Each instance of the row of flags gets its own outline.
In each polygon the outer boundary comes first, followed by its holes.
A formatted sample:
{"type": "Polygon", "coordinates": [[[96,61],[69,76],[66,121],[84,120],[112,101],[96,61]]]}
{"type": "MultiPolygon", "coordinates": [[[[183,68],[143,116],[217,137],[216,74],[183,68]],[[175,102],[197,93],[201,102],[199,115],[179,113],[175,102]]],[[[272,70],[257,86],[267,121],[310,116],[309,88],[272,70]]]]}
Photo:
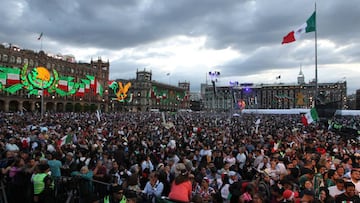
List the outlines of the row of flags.
{"type": "Polygon", "coordinates": [[[66,76],[60,77],[58,83],[58,87],[59,89],[65,91],[63,92],[68,92],[72,90],[72,89],[76,87],[78,89],[77,90],[74,95],[81,97],[85,95],[85,93],[89,93],[93,91],[94,94],[98,94],[102,95],[103,91],[103,87],[98,80],[95,79],[95,76],[86,75],[86,77],[87,78],[79,80],[82,82],[77,83],[78,86],[75,85],[76,81],[72,81],[76,78],[70,76],[66,76]]]}
{"type": "MultiPolygon", "coordinates": [[[[84,96],[85,93],[90,93],[93,89],[95,94],[99,94],[101,95],[103,91],[103,88],[99,81],[95,79],[95,76],[86,75],[86,79],[81,79],[81,82],[77,85],[79,85],[78,89],[75,94],[77,95],[75,96],[84,96]]],[[[74,89],[74,77],[68,76],[63,76],[65,77],[61,77],[58,82],[58,88],[62,90],[67,92],[72,90],[73,87],[74,89]]]]}
{"type": "MultiPolygon", "coordinates": [[[[75,81],[75,77],[69,76],[60,76],[57,84],[57,88],[56,92],[62,96],[64,96],[68,93],[74,94],[77,96],[82,97],[86,93],[92,93],[102,95],[104,90],[103,86],[101,84],[95,77],[96,76],[86,75],[86,78],[83,78],[78,82],[75,81]]],[[[1,87],[11,93],[13,93],[20,88],[10,88],[22,83],[21,82],[21,68],[16,68],[6,67],[0,66],[0,87],[1,87]]]]}

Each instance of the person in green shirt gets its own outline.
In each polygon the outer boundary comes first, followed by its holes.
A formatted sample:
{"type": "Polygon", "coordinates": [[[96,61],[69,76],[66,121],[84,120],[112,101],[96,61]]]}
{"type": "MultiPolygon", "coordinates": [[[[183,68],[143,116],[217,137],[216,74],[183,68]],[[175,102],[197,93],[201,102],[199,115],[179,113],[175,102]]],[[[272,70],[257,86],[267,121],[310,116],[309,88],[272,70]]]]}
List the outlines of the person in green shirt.
{"type": "Polygon", "coordinates": [[[33,199],[35,203],[51,203],[55,202],[54,187],[54,182],[50,175],[49,174],[50,168],[48,164],[47,163],[43,163],[39,165],[38,166],[38,170],[39,172],[34,175],[32,179],[33,184],[34,188],[33,195],[33,199]]]}

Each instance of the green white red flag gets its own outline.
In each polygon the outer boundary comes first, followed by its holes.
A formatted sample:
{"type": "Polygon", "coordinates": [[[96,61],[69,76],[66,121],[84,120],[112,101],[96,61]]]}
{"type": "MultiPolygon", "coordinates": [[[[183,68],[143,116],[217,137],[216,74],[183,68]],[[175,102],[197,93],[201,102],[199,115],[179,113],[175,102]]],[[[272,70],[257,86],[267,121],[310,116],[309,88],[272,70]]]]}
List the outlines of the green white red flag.
{"type": "Polygon", "coordinates": [[[283,38],[282,44],[289,43],[296,41],[305,33],[313,32],[316,31],[316,12],[314,11],[312,15],[307,20],[305,23],[295,30],[292,31],[285,36],[283,38]]]}
{"type": "Polygon", "coordinates": [[[317,112],[315,108],[311,108],[311,110],[307,113],[303,115],[301,119],[302,123],[306,126],[310,124],[311,123],[318,121],[319,119],[317,112]]]}

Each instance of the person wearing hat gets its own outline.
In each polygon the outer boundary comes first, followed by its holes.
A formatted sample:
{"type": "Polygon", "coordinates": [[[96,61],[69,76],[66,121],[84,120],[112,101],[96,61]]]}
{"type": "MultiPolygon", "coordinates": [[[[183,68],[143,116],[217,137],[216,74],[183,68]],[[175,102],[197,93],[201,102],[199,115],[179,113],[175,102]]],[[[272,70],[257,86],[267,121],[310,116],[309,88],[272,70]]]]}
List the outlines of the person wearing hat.
{"type": "Polygon", "coordinates": [[[228,172],[229,178],[230,176],[229,183],[231,184],[238,181],[238,174],[234,171],[230,171],[228,172]]]}
{"type": "Polygon", "coordinates": [[[47,164],[42,164],[38,165],[38,173],[35,174],[32,179],[34,191],[33,192],[33,199],[35,203],[50,203],[55,202],[54,188],[54,184],[53,180],[49,174],[50,168],[48,164],[46,163],[47,164]]]}
{"type": "Polygon", "coordinates": [[[239,181],[237,174],[235,171],[229,171],[228,176],[229,174],[229,181],[230,185],[229,187],[229,191],[231,195],[230,196],[230,202],[235,202],[233,201],[238,200],[241,194],[242,182],[239,181]]]}
{"type": "Polygon", "coordinates": [[[287,190],[284,190],[283,194],[283,198],[285,202],[291,201],[295,201],[296,197],[297,199],[299,195],[298,192],[295,192],[289,189],[285,189],[287,190]]]}
{"type": "Polygon", "coordinates": [[[258,185],[258,193],[261,194],[264,199],[269,200],[270,200],[271,196],[271,189],[270,191],[271,185],[271,175],[269,174],[269,170],[263,170],[265,171],[261,171],[260,179],[257,185],[258,185]]]}
{"type": "Polygon", "coordinates": [[[192,191],[192,184],[189,178],[189,175],[184,164],[182,163],[178,163],[175,167],[175,175],[176,173],[175,179],[172,183],[171,188],[169,195],[169,199],[172,200],[179,202],[190,202],[191,195],[192,191]]]}
{"type": "Polygon", "coordinates": [[[97,203],[126,203],[127,201],[127,197],[125,196],[123,187],[120,185],[112,185],[111,188],[111,194],[106,196],[102,199],[98,201],[94,202],[97,203]]]}
{"type": "Polygon", "coordinates": [[[78,170],[78,167],[74,157],[74,154],[71,152],[67,152],[65,158],[65,159],[62,164],[61,173],[62,176],[71,176],[71,173],[78,170]]]}

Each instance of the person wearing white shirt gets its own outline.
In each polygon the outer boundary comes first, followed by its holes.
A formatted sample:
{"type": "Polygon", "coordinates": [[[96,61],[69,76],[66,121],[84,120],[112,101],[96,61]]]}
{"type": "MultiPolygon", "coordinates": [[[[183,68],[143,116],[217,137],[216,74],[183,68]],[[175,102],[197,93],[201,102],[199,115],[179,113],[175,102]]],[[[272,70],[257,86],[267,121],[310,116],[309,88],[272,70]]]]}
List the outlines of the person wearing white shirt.
{"type": "Polygon", "coordinates": [[[239,152],[236,157],[237,162],[239,165],[239,169],[241,169],[242,170],[246,162],[246,158],[245,151],[246,151],[245,147],[240,147],[239,150],[239,152]]]}
{"type": "Polygon", "coordinates": [[[254,151],[255,153],[255,159],[253,163],[253,166],[256,168],[258,168],[259,164],[263,161],[264,156],[259,149],[258,149],[254,151]]]}
{"type": "Polygon", "coordinates": [[[345,192],[344,185],[344,180],[342,179],[338,179],[335,181],[335,185],[333,186],[328,187],[329,192],[330,196],[334,197],[344,192],[345,192]]]}
{"type": "Polygon", "coordinates": [[[229,163],[230,167],[234,165],[235,163],[236,165],[236,158],[234,156],[233,152],[229,152],[227,156],[224,157],[224,163],[229,163]]]}
{"type": "Polygon", "coordinates": [[[16,139],[14,138],[10,138],[8,143],[7,143],[5,147],[7,151],[19,152],[17,151],[19,151],[19,148],[16,144],[16,139]]]}
{"type": "Polygon", "coordinates": [[[279,157],[278,160],[276,167],[280,172],[280,176],[281,180],[284,176],[288,175],[288,172],[286,167],[283,161],[283,158],[281,157],[279,157]]]}
{"type": "Polygon", "coordinates": [[[201,158],[200,157],[200,162],[205,159],[207,164],[208,163],[211,161],[212,153],[212,151],[206,143],[200,151],[199,154],[201,158]]]}
{"type": "Polygon", "coordinates": [[[258,171],[262,171],[268,168],[270,169],[271,167],[269,160],[269,158],[267,157],[263,157],[263,158],[262,162],[260,162],[257,168],[258,171]]]}
{"type": "Polygon", "coordinates": [[[351,182],[355,185],[356,193],[357,194],[359,195],[360,193],[360,169],[356,168],[358,169],[353,168],[350,173],[351,182]]]}
{"type": "Polygon", "coordinates": [[[230,195],[229,187],[230,187],[229,179],[228,175],[224,175],[223,179],[222,183],[223,181],[222,185],[220,185],[218,189],[220,190],[221,198],[222,196],[223,203],[229,203],[230,201],[229,195],[230,195]]]}

